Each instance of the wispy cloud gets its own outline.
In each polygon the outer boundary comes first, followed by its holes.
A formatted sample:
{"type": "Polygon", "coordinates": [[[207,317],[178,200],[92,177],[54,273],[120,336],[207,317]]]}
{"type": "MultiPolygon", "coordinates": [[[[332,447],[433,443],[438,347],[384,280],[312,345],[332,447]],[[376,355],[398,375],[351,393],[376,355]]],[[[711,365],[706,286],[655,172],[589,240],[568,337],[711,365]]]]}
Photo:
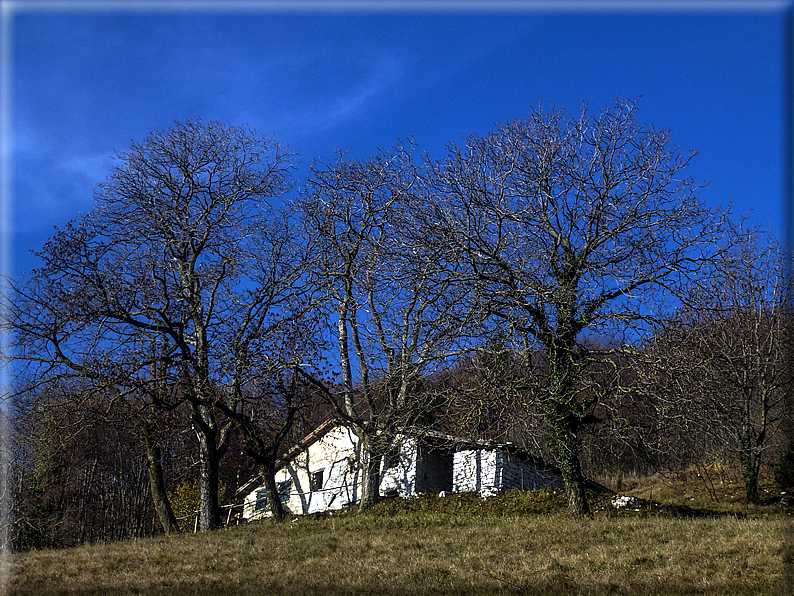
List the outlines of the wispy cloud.
{"type": "Polygon", "coordinates": [[[379,101],[386,95],[387,90],[395,86],[400,82],[403,73],[402,62],[394,57],[382,57],[373,63],[365,81],[359,85],[350,93],[337,97],[334,103],[330,106],[327,123],[328,128],[362,114],[368,108],[369,104],[379,101]]]}
{"type": "Polygon", "coordinates": [[[108,152],[91,155],[80,155],[72,156],[61,161],[58,168],[70,174],[75,174],[81,177],[85,183],[88,183],[93,185],[103,181],[114,163],[112,155],[108,152]]]}
{"type": "MultiPolygon", "coordinates": [[[[376,57],[368,58],[365,64],[359,63],[352,66],[343,84],[334,85],[324,81],[311,93],[305,95],[301,101],[290,106],[272,104],[267,112],[276,118],[267,122],[276,132],[299,137],[327,133],[341,126],[365,119],[390,102],[404,84],[405,64],[400,57],[382,55],[376,57]]],[[[316,72],[322,70],[322,64],[315,64],[308,67],[304,72],[316,72]]]]}

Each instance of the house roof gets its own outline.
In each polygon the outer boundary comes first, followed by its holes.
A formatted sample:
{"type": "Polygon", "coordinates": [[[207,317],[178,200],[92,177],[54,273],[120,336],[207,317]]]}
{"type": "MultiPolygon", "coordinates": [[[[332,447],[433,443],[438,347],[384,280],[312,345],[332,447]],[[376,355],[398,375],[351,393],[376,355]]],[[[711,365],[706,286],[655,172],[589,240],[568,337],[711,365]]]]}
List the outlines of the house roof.
{"type": "Polygon", "coordinates": [[[287,463],[300,453],[319,440],[331,430],[340,424],[336,419],[328,419],[298,442],[277,461],[275,467],[277,471],[284,467],[287,463]]]}
{"type": "MultiPolygon", "coordinates": [[[[276,461],[275,470],[278,471],[283,468],[286,464],[300,453],[319,440],[340,423],[333,419],[328,419],[308,434],[291,448],[281,457],[276,461]]],[[[238,488],[235,494],[238,495],[244,492],[250,491],[252,487],[259,484],[263,479],[263,474],[260,472],[238,488]]]]}

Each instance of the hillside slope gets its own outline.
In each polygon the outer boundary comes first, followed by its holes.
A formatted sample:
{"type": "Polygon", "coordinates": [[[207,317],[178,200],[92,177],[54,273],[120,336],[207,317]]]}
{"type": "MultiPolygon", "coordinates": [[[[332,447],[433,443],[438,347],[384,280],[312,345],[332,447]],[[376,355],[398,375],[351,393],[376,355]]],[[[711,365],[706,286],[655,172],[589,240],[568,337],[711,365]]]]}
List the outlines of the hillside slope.
{"type": "Polygon", "coordinates": [[[300,517],[279,525],[267,521],[232,527],[211,533],[155,538],[122,543],[13,555],[9,594],[511,594],[673,594],[696,593],[733,594],[792,594],[791,518],[776,507],[741,518],[735,515],[682,515],[673,508],[656,507],[634,511],[616,510],[609,505],[610,496],[594,496],[594,518],[570,519],[562,513],[566,504],[561,491],[513,492],[482,501],[474,495],[428,496],[406,500],[388,500],[369,513],[342,512],[333,515],[300,517]]]}

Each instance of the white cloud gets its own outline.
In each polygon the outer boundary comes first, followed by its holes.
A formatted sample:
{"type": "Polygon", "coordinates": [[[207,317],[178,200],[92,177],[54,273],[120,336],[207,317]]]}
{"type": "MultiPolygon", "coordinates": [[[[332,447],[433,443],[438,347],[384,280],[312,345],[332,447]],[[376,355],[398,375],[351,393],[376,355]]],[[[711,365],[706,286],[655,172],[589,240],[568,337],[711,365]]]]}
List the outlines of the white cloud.
{"type": "Polygon", "coordinates": [[[389,56],[382,56],[372,59],[367,59],[366,64],[350,64],[351,71],[344,77],[337,77],[332,81],[316,76],[323,66],[320,62],[308,66],[301,72],[305,78],[317,81],[317,88],[311,93],[302,94],[293,90],[290,95],[294,102],[292,106],[270,102],[254,121],[264,121],[268,129],[288,137],[293,135],[302,136],[324,133],[343,125],[364,118],[389,98],[403,81],[405,66],[400,59],[389,56]]]}
{"type": "Polygon", "coordinates": [[[338,123],[360,114],[367,109],[368,104],[382,97],[386,91],[396,85],[402,77],[403,68],[399,60],[387,57],[382,57],[373,64],[367,78],[362,84],[358,85],[352,93],[346,96],[338,97],[328,115],[329,120],[328,125],[330,127],[338,123]]]}
{"type": "Polygon", "coordinates": [[[63,170],[68,173],[75,174],[84,178],[83,182],[94,185],[104,181],[114,162],[110,152],[105,152],[92,155],[73,156],[62,160],[59,164],[59,169],[63,170]]]}

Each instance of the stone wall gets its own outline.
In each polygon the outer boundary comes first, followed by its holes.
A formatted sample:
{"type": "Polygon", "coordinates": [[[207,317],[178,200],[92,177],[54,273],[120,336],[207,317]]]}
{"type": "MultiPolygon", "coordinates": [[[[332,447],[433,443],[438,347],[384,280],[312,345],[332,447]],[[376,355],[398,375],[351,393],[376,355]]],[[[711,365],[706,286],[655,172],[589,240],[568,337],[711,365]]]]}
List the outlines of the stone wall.
{"type": "Polygon", "coordinates": [[[496,487],[497,477],[496,450],[478,449],[480,450],[462,450],[454,453],[453,476],[453,492],[467,492],[471,491],[482,492],[491,492],[498,489],[496,487]]]}
{"type": "Polygon", "coordinates": [[[498,478],[495,484],[498,490],[510,490],[514,489],[525,490],[535,490],[550,487],[562,487],[563,483],[559,474],[545,470],[519,456],[499,450],[496,457],[498,478]]]}
{"type": "Polygon", "coordinates": [[[562,478],[556,473],[542,469],[533,462],[499,448],[490,449],[463,450],[454,454],[453,491],[460,492],[475,491],[485,495],[500,491],[516,489],[525,490],[534,490],[547,487],[563,487],[562,478]]]}

